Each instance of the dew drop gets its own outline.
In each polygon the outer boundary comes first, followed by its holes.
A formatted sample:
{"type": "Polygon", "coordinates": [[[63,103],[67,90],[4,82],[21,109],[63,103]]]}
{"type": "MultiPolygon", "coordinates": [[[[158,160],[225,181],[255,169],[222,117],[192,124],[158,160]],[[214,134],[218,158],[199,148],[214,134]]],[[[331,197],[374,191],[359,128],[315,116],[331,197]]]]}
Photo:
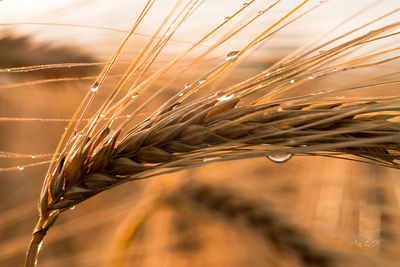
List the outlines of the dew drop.
{"type": "Polygon", "coordinates": [[[290,83],[293,84],[295,82],[292,78],[292,80],[290,80],[290,83]]]}
{"type": "Polygon", "coordinates": [[[313,76],[309,76],[308,79],[311,80],[315,78],[313,76]]]}
{"type": "Polygon", "coordinates": [[[221,97],[217,98],[217,101],[226,101],[232,99],[232,97],[235,95],[233,94],[232,94],[228,96],[225,95],[221,97]]]}
{"type": "Polygon", "coordinates": [[[18,166],[17,169],[21,171],[24,170],[24,167],[20,166],[18,166]]]}
{"type": "Polygon", "coordinates": [[[206,80],[206,78],[203,78],[198,81],[199,84],[203,84],[206,80]]]}
{"type": "Polygon", "coordinates": [[[11,72],[11,69],[7,69],[8,72],[11,72]]]}
{"type": "Polygon", "coordinates": [[[228,62],[232,62],[236,60],[238,55],[239,51],[232,51],[228,53],[225,57],[225,61],[228,62]]]}
{"type": "Polygon", "coordinates": [[[183,95],[183,93],[181,93],[180,92],[179,97],[182,97],[183,95]]]}
{"type": "Polygon", "coordinates": [[[75,205],[71,207],[70,210],[73,210],[77,207],[75,205]]]}
{"type": "Polygon", "coordinates": [[[103,118],[106,116],[103,114],[101,114],[100,117],[103,118]]]}
{"type": "Polygon", "coordinates": [[[191,87],[191,84],[185,84],[184,89],[187,89],[191,87]]]}
{"type": "Polygon", "coordinates": [[[291,158],[292,158],[293,154],[286,152],[280,152],[272,155],[268,155],[267,158],[272,161],[276,163],[283,163],[287,161],[291,158]]]}
{"type": "Polygon", "coordinates": [[[98,82],[97,82],[93,83],[93,85],[91,86],[91,90],[92,92],[96,92],[98,89],[98,85],[99,87],[98,82]]]}
{"type": "Polygon", "coordinates": [[[34,159],[37,157],[34,155],[32,155],[31,158],[34,159]]]}
{"type": "Polygon", "coordinates": [[[130,118],[131,116],[132,115],[128,114],[127,117],[130,118]]]}
{"type": "Polygon", "coordinates": [[[265,74],[265,77],[267,77],[271,75],[272,74],[269,73],[265,74]]]}

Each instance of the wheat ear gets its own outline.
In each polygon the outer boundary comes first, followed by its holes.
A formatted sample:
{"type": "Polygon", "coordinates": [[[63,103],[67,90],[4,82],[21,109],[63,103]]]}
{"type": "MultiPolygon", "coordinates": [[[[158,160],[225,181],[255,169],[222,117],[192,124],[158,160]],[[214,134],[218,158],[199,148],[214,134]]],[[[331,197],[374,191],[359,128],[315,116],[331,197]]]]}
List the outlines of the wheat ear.
{"type": "MultiPolygon", "coordinates": [[[[380,99],[357,102],[347,101],[321,104],[321,99],[317,102],[302,101],[285,108],[285,105],[267,104],[236,108],[239,99],[232,98],[226,101],[214,101],[194,108],[190,107],[191,113],[184,107],[171,111],[150,122],[142,129],[128,133],[116,144],[118,133],[108,133],[108,129],[95,140],[89,140],[85,146],[78,150],[69,162],[61,161],[53,179],[46,187],[40,202],[40,221],[34,232],[33,245],[37,247],[49,228],[53,224],[59,213],[66,210],[100,192],[127,181],[138,179],[148,176],[150,172],[165,167],[177,170],[197,163],[203,164],[210,155],[218,160],[266,155],[272,158],[278,154],[310,153],[319,151],[342,152],[375,159],[383,164],[398,167],[394,160],[399,156],[392,151],[399,151],[399,123],[386,120],[397,115],[395,107],[389,105],[397,100],[380,99]],[[274,149],[264,144],[272,144],[284,149],[274,149]],[[395,113],[376,113],[392,111],[395,113]]],[[[33,255],[38,252],[33,248],[33,255]]]]}
{"type": "MultiPolygon", "coordinates": [[[[39,205],[40,220],[34,231],[32,241],[28,250],[26,267],[35,266],[38,252],[42,239],[59,214],[98,193],[125,182],[149,177],[207,163],[213,161],[265,156],[276,162],[283,162],[295,154],[308,154],[327,153],[331,156],[350,154],[372,160],[377,164],[398,168],[397,162],[399,147],[398,97],[379,97],[372,99],[352,99],[324,98],[325,93],[271,101],[271,97],[293,87],[291,80],[296,80],[296,86],[303,83],[312,75],[312,79],[333,73],[335,67],[342,71],[380,64],[387,61],[383,60],[363,65],[354,65],[353,63],[375,57],[377,53],[329,67],[323,66],[342,57],[350,50],[380,37],[383,33],[398,27],[400,23],[395,23],[366,34],[314,56],[309,56],[312,52],[293,57],[281,62],[274,67],[228,89],[188,103],[182,101],[199,90],[205,85],[214,80],[248,50],[264,38],[271,30],[305,4],[305,0],[260,34],[239,51],[233,53],[219,66],[214,69],[204,78],[168,101],[163,109],[123,134],[124,124],[112,131],[111,123],[131,102],[134,97],[143,93],[172,66],[214,32],[207,35],[176,59],[140,84],[133,88],[113,106],[110,106],[120,90],[132,77],[137,66],[135,60],[120,83],[83,131],[82,137],[78,135],[68,140],[64,150],[60,149],[64,143],[67,133],[61,138],[44,183],[39,205]],[[109,115],[113,118],[97,133],[101,115],[109,115]],[[253,103],[245,102],[245,97],[255,97],[257,92],[264,94],[253,103]],[[57,159],[58,151],[62,155],[57,159]]],[[[82,117],[95,94],[106,78],[125,44],[154,2],[149,0],[137,22],[105,67],[75,114],[67,128],[77,130],[82,117]]],[[[397,9],[374,21],[394,13],[397,9]]],[[[188,17],[184,16],[180,24],[188,17]]],[[[163,47],[162,42],[156,47],[163,47]]],[[[157,55],[158,51],[149,53],[157,55]]]]}
{"type": "Polygon", "coordinates": [[[190,182],[167,194],[163,194],[157,200],[152,203],[148,203],[139,213],[136,209],[124,224],[123,230],[117,237],[114,243],[109,266],[118,267],[123,266],[127,252],[138,231],[155,210],[167,206],[171,207],[177,212],[209,215],[210,217],[224,220],[234,225],[238,224],[255,233],[263,240],[274,247],[278,253],[294,254],[304,266],[338,266],[346,261],[345,257],[335,252],[324,249],[314,240],[310,238],[298,228],[286,221],[283,217],[268,209],[264,203],[261,205],[256,202],[247,200],[235,192],[226,188],[220,187],[215,187],[197,182],[190,182]]]}
{"type": "Polygon", "coordinates": [[[323,246],[316,241],[312,239],[300,229],[285,220],[285,219],[266,207],[265,203],[261,205],[256,202],[248,200],[231,190],[221,187],[212,187],[209,185],[193,182],[183,186],[169,197],[169,201],[175,206],[182,208],[190,212],[197,212],[201,209],[214,217],[218,217],[231,223],[241,224],[250,231],[254,232],[268,244],[271,244],[278,252],[290,254],[294,254],[304,266],[317,266],[321,267],[338,266],[346,260],[343,256],[323,248],[323,246]]]}

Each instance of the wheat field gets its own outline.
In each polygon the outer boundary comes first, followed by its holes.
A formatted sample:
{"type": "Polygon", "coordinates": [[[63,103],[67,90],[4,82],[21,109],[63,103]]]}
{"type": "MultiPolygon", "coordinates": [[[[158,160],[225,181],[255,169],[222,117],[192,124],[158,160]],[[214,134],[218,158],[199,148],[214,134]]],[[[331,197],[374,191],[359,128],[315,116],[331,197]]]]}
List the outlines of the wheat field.
{"type": "Polygon", "coordinates": [[[0,86],[0,266],[163,266],[399,266],[400,255],[399,108],[399,50],[400,6],[396,0],[366,1],[288,1],[233,1],[159,0],[111,1],[91,0],[62,3],[43,0],[36,3],[21,0],[0,2],[1,49],[0,86]]]}

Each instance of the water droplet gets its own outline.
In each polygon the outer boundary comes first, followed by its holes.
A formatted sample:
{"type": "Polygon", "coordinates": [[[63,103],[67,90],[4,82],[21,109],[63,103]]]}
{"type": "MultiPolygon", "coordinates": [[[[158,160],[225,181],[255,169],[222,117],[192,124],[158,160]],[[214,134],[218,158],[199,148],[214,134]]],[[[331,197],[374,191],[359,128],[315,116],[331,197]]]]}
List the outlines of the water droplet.
{"type": "Polygon", "coordinates": [[[290,80],[290,83],[293,84],[295,82],[292,78],[292,80],[290,80]]]}
{"type": "Polygon", "coordinates": [[[131,116],[132,115],[128,114],[127,117],[130,118],[131,116]]]}
{"type": "Polygon", "coordinates": [[[236,60],[238,55],[239,51],[232,51],[228,53],[225,57],[225,61],[228,62],[232,62],[236,60]]]}
{"type": "Polygon", "coordinates": [[[272,74],[269,73],[265,74],[265,77],[267,77],[271,75],[272,74]]]}
{"type": "Polygon", "coordinates": [[[75,205],[71,207],[70,210],[73,210],[77,207],[75,205]]]}
{"type": "Polygon", "coordinates": [[[7,69],[8,72],[11,72],[11,69],[7,69]]]}
{"type": "Polygon", "coordinates": [[[179,96],[182,97],[183,95],[183,93],[180,93],[179,96]]]}
{"type": "Polygon", "coordinates": [[[32,155],[31,158],[34,159],[37,157],[34,155],[32,155]]]}
{"type": "Polygon", "coordinates": [[[17,169],[21,171],[24,170],[24,167],[20,166],[17,166],[17,169]]]}
{"type": "Polygon", "coordinates": [[[137,93],[133,95],[132,94],[131,98],[134,99],[140,94],[138,93],[137,93]]]}
{"type": "Polygon", "coordinates": [[[187,89],[191,87],[191,84],[185,84],[184,89],[187,89]]]}
{"type": "Polygon", "coordinates": [[[309,76],[308,79],[311,80],[315,78],[313,76],[309,76]]]}
{"type": "Polygon", "coordinates": [[[93,83],[93,85],[91,86],[91,90],[92,92],[96,92],[98,89],[98,85],[99,87],[98,82],[97,82],[93,83]]]}
{"type": "Polygon", "coordinates": [[[206,80],[208,78],[203,78],[198,81],[199,84],[203,84],[206,80]]]}
{"type": "Polygon", "coordinates": [[[269,155],[267,157],[268,159],[276,163],[283,163],[287,161],[291,158],[292,158],[293,154],[286,152],[280,152],[275,154],[269,155]]]}
{"type": "Polygon", "coordinates": [[[103,114],[101,114],[100,117],[103,118],[106,116],[103,114]]]}
{"type": "Polygon", "coordinates": [[[217,98],[217,101],[226,101],[232,99],[232,97],[235,95],[233,94],[232,94],[228,96],[225,95],[221,97],[217,98]]]}

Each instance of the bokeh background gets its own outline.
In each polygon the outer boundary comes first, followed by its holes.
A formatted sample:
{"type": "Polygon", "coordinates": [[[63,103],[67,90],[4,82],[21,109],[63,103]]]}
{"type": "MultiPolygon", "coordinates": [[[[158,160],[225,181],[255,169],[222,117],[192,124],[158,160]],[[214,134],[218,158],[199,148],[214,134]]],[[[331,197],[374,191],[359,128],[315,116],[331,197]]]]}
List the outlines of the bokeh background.
{"type": "MultiPolygon", "coordinates": [[[[400,196],[399,171],[366,164],[329,158],[296,156],[283,164],[276,164],[264,158],[212,164],[121,186],[95,196],[62,215],[46,237],[39,259],[40,266],[109,266],[115,247],[127,226],[135,223],[147,206],[160,196],[179,193],[179,187],[184,183],[195,181],[209,185],[213,188],[224,188],[271,210],[285,222],[300,230],[315,241],[315,245],[350,257],[353,266],[398,266],[400,248],[400,196]]],[[[21,168],[27,164],[45,161],[54,150],[65,126],[103,65],[120,43],[146,1],[107,1],[93,0],[71,1],[5,1],[0,2],[0,122],[0,168],[14,168],[0,173],[0,266],[22,266],[32,230],[37,220],[37,203],[47,164],[21,168]],[[94,63],[89,66],[53,68],[32,72],[7,73],[7,68],[58,63],[94,63]]],[[[194,209],[184,212],[172,206],[159,206],[144,222],[130,245],[124,266],[301,266],[301,262],[290,252],[278,251],[248,225],[231,221],[216,214],[194,209]]],[[[229,75],[210,86],[209,90],[234,84],[264,69],[296,49],[311,42],[351,16],[359,14],[325,38],[325,41],[399,7],[397,0],[377,1],[344,1],[338,0],[325,3],[278,33],[248,58],[229,75]]],[[[161,81],[154,85],[154,89],[165,87],[163,94],[147,107],[139,119],[162,104],[169,96],[223,60],[226,53],[241,47],[269,25],[301,1],[286,1],[282,2],[237,36],[216,49],[202,62],[192,67],[172,82],[169,82],[190,60],[213,44],[222,34],[213,37],[180,64],[161,81]]],[[[244,1],[219,0],[206,2],[179,30],[154,66],[160,66],[188,47],[240,7],[244,1]]],[[[130,41],[96,101],[96,108],[152,33],[172,6],[174,1],[158,1],[130,41]]],[[[371,73],[383,75],[395,72],[398,63],[392,63],[349,75],[308,83],[306,90],[339,88],[370,79],[371,73]]],[[[274,1],[257,1],[246,13],[232,22],[227,30],[232,30],[242,21],[263,9],[274,1]]],[[[397,13],[361,31],[362,32],[399,20],[397,13]]],[[[397,89],[388,87],[372,93],[388,95],[397,89]]],[[[312,0],[304,10],[320,2],[312,0]]]]}

